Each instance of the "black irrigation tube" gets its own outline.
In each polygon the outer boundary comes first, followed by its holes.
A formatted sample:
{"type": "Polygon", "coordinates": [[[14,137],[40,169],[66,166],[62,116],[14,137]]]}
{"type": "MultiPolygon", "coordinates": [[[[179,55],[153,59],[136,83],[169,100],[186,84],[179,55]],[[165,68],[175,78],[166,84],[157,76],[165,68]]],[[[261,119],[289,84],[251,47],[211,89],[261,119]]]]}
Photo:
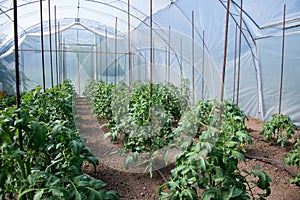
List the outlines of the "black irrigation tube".
{"type": "Polygon", "coordinates": [[[167,179],[162,172],[158,169],[156,169],[156,170],[159,174],[165,183],[168,183],[168,180],[167,179]]]}
{"type": "Polygon", "coordinates": [[[276,163],[278,164],[285,169],[288,173],[294,177],[296,177],[296,173],[288,169],[283,163],[284,162],[278,161],[280,160],[275,160],[263,157],[257,157],[244,154],[245,158],[252,159],[254,159],[269,163],[276,163]]]}

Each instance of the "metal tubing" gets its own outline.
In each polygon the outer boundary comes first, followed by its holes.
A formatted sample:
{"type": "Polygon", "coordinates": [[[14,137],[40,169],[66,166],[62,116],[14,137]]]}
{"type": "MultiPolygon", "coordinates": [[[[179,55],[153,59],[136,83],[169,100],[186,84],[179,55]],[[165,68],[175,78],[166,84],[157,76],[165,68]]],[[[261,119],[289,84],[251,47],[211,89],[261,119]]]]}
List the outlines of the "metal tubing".
{"type": "Polygon", "coordinates": [[[205,60],[204,62],[205,54],[205,33],[203,29],[202,47],[202,79],[201,88],[202,86],[201,90],[202,94],[201,95],[203,100],[204,98],[204,68],[205,60]]]}
{"type": "Polygon", "coordinates": [[[194,41],[195,43],[194,27],[194,9],[192,12],[192,101],[194,105],[195,101],[195,83],[194,74],[195,58],[195,45],[194,41]]]}
{"type": "Polygon", "coordinates": [[[61,50],[62,52],[61,41],[62,37],[61,39],[60,28],[60,22],[58,22],[58,33],[57,31],[58,37],[58,49],[60,53],[59,56],[59,64],[58,69],[59,79],[59,83],[63,82],[62,81],[62,55],[61,50]]]}
{"type": "Polygon", "coordinates": [[[108,40],[107,42],[108,38],[107,33],[107,27],[105,30],[106,47],[106,64],[105,68],[106,82],[107,85],[108,81],[108,53],[107,55],[108,49],[108,40]]]}
{"type": "MultiPolygon", "coordinates": [[[[100,54],[100,80],[102,81],[103,72],[102,69],[102,54],[100,54]]],[[[102,39],[100,36],[100,46],[99,44],[100,49],[99,49],[101,53],[102,51],[102,39]]]]}
{"type": "Polygon", "coordinates": [[[282,36],[282,53],[281,64],[280,81],[280,87],[279,104],[279,108],[278,113],[281,114],[282,95],[283,79],[284,62],[284,52],[285,48],[284,50],[285,44],[285,26],[286,20],[285,22],[286,18],[286,4],[284,4],[284,10],[283,19],[282,36]]]}
{"type": "Polygon", "coordinates": [[[180,69],[181,79],[183,75],[183,50],[182,37],[180,39],[180,69]]]}
{"type": "Polygon", "coordinates": [[[147,76],[147,52],[145,52],[144,55],[144,64],[145,62],[144,67],[144,79],[146,82],[147,78],[146,80],[147,76]]]}
{"type": "Polygon", "coordinates": [[[57,17],[56,4],[54,7],[55,24],[55,48],[56,64],[56,83],[58,86],[58,47],[57,43],[58,45],[58,41],[57,34],[58,34],[57,27],[57,17]]]}
{"type": "Polygon", "coordinates": [[[118,22],[118,17],[116,17],[115,20],[115,64],[114,68],[115,66],[114,73],[114,83],[116,86],[117,80],[117,38],[118,22]]]}
{"type": "Polygon", "coordinates": [[[77,53],[77,57],[78,67],[77,71],[78,69],[78,90],[80,96],[81,91],[80,82],[81,84],[80,77],[80,56],[78,51],[77,53]]]}
{"type": "Polygon", "coordinates": [[[132,67],[133,65],[132,70],[132,81],[136,80],[135,79],[134,76],[135,78],[135,74],[133,73],[135,73],[134,66],[134,55],[136,55],[132,53],[131,55],[132,59],[131,57],[132,63],[132,67]]]}
{"type": "Polygon", "coordinates": [[[66,46],[65,37],[63,40],[63,47],[62,51],[63,57],[62,55],[63,59],[63,66],[62,64],[63,70],[63,81],[66,80],[67,76],[67,66],[66,68],[67,64],[66,54],[65,50],[66,46]]]}
{"type": "Polygon", "coordinates": [[[51,31],[51,7],[50,0],[48,0],[48,7],[49,23],[49,41],[50,45],[49,43],[50,53],[50,63],[51,79],[51,85],[53,88],[54,84],[53,69],[52,51],[52,38],[51,34],[52,36],[51,31]]]}
{"type": "Polygon", "coordinates": [[[230,0],[227,0],[226,17],[226,26],[225,31],[224,48],[224,55],[223,64],[222,75],[222,79],[221,96],[220,101],[223,102],[224,93],[225,77],[226,64],[227,54],[227,48],[228,32],[229,15],[230,0]]]}
{"type": "Polygon", "coordinates": [[[138,54],[139,52],[138,57],[138,80],[141,80],[141,58],[140,53],[141,45],[141,41],[139,41],[139,50],[138,54]]]}
{"type": "Polygon", "coordinates": [[[97,50],[98,46],[98,38],[96,32],[94,35],[95,52],[95,60],[94,58],[95,62],[95,69],[96,75],[95,80],[98,81],[99,74],[98,63],[98,53],[97,55],[98,48],[97,50]]]}
{"type": "Polygon", "coordinates": [[[128,84],[130,87],[131,81],[131,75],[130,77],[131,71],[131,58],[130,54],[131,48],[131,41],[130,43],[131,38],[129,37],[131,37],[130,32],[130,0],[128,0],[128,13],[127,11],[128,17],[127,15],[128,19],[128,28],[127,26],[128,30],[128,84]]]}
{"type": "Polygon", "coordinates": [[[239,103],[239,98],[240,84],[241,62],[241,47],[242,39],[241,41],[242,37],[242,28],[243,22],[242,18],[243,8],[243,0],[241,0],[240,13],[240,19],[239,36],[239,45],[238,62],[238,67],[237,84],[237,93],[236,104],[238,107],[239,103]]]}
{"type": "Polygon", "coordinates": [[[168,48],[166,45],[165,52],[165,83],[168,83],[168,48]]]}
{"type": "Polygon", "coordinates": [[[40,0],[40,16],[41,32],[41,43],[42,59],[42,73],[43,89],[44,93],[46,89],[45,76],[45,65],[44,50],[44,40],[43,36],[44,38],[43,31],[43,15],[42,0],[40,0]]]}
{"type": "Polygon", "coordinates": [[[171,59],[171,52],[170,54],[171,50],[171,26],[169,26],[168,39],[168,79],[167,79],[169,84],[170,80],[170,69],[171,65],[170,67],[171,63],[170,65],[171,59]]]}
{"type": "MultiPolygon", "coordinates": [[[[17,8],[18,8],[17,4],[17,0],[15,0],[13,1],[14,11],[14,38],[15,56],[14,54],[15,62],[15,67],[16,83],[15,81],[16,87],[16,104],[17,108],[20,108],[20,81],[19,64],[19,60],[18,35],[18,19],[17,8]]],[[[23,138],[22,131],[23,130],[19,129],[19,140],[20,150],[23,150],[23,138]]],[[[20,118],[20,114],[18,114],[18,118],[20,118]]]]}
{"type": "Polygon", "coordinates": [[[152,72],[153,64],[153,47],[152,38],[153,40],[152,35],[152,19],[153,15],[152,10],[153,3],[152,0],[150,0],[150,97],[152,97],[152,91],[153,83],[153,79],[152,75],[153,76],[152,72]]]}
{"type": "Polygon", "coordinates": [[[236,101],[235,100],[235,96],[236,84],[236,64],[237,54],[236,56],[237,52],[237,32],[238,26],[236,25],[235,33],[234,46],[234,64],[233,69],[234,67],[233,74],[234,72],[233,77],[234,75],[233,82],[233,87],[232,102],[236,101]]]}

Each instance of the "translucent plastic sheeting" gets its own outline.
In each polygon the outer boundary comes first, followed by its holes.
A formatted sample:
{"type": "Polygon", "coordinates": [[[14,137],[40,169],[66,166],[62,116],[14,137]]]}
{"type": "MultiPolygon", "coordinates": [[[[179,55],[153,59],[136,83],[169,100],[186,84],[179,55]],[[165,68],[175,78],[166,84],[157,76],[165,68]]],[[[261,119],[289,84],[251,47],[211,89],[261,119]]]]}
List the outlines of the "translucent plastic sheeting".
{"type": "MultiPolygon", "coordinates": [[[[192,84],[193,77],[195,84],[190,86],[194,91],[195,99],[220,98],[223,69],[226,8],[227,1],[219,0],[182,0],[172,1],[153,0],[153,19],[152,42],[150,46],[150,33],[149,2],[142,0],[130,0],[130,44],[128,40],[127,0],[105,1],[82,0],[59,1],[51,0],[52,11],[57,5],[57,18],[61,26],[59,37],[58,60],[53,54],[53,63],[58,63],[58,70],[54,70],[54,81],[58,77],[59,82],[67,77],[75,83],[76,91],[81,94],[86,81],[91,78],[113,83],[123,80],[127,83],[136,80],[149,80],[150,71],[150,50],[153,46],[153,77],[154,82],[169,81],[179,85],[181,78],[188,78],[192,84]],[[194,42],[192,38],[192,13],[194,13],[194,42]],[[118,17],[117,38],[115,38],[115,25],[116,17],[118,17]],[[117,41],[117,50],[114,42],[117,41]]],[[[300,0],[281,0],[277,1],[267,0],[243,0],[241,46],[239,46],[240,26],[240,0],[232,0],[230,4],[227,55],[225,75],[225,85],[224,98],[237,103],[248,115],[264,119],[270,119],[271,115],[278,112],[282,41],[283,8],[286,4],[285,52],[283,78],[282,113],[289,115],[296,124],[300,126],[299,88],[300,62],[300,0]],[[240,65],[240,74],[237,73],[240,65]]],[[[26,90],[42,83],[41,77],[41,55],[39,11],[39,1],[18,1],[19,7],[20,54],[22,89],[26,90]]],[[[4,83],[3,87],[12,91],[14,79],[13,74],[14,62],[12,32],[13,18],[12,1],[0,1],[0,68],[8,76],[1,77],[9,85],[4,83]]],[[[49,51],[49,31],[47,1],[43,1],[45,44],[46,83],[47,87],[51,86],[49,51]]],[[[51,27],[54,32],[54,13],[51,14],[51,27]]],[[[54,48],[56,43],[52,40],[54,48]]]]}
{"type": "MultiPolygon", "coordinates": [[[[53,64],[53,77],[51,76],[49,42],[45,42],[45,75],[46,87],[51,87],[51,77],[56,84],[56,81],[60,82],[65,79],[70,79],[75,85],[77,93],[81,94],[84,88],[86,81],[90,79],[102,80],[106,81],[106,74],[107,76],[108,82],[114,82],[114,76],[121,76],[117,79],[124,79],[124,74],[126,69],[127,49],[127,41],[119,37],[116,38],[109,34],[98,35],[86,29],[79,24],[63,31],[59,35],[59,44],[56,48],[54,39],[52,46],[55,47],[52,52],[53,64]],[[115,65],[118,68],[116,74],[114,74],[114,69],[115,65]],[[117,42],[117,49],[115,49],[115,42],[117,42]]],[[[32,80],[23,85],[23,89],[27,90],[42,84],[42,67],[41,65],[40,36],[28,35],[19,47],[20,55],[21,71],[28,80],[32,80]]],[[[44,41],[49,41],[49,35],[44,37],[44,41]]],[[[55,38],[53,34],[51,38],[55,38]]]]}
{"type": "MultiPolygon", "coordinates": [[[[281,63],[281,57],[282,37],[273,37],[268,39],[258,40],[257,42],[259,49],[259,54],[260,62],[262,66],[262,77],[263,99],[265,114],[265,118],[270,118],[273,113],[277,113],[279,108],[280,83],[281,63]]],[[[300,110],[299,106],[300,98],[300,91],[299,87],[300,83],[300,48],[299,44],[300,38],[300,34],[293,34],[289,35],[286,35],[285,46],[285,55],[283,72],[282,99],[282,114],[288,114],[297,125],[300,126],[300,110]]]]}
{"type": "MultiPolygon", "coordinates": [[[[112,26],[116,16],[120,19],[119,30],[123,32],[127,31],[127,15],[128,5],[127,7],[128,0],[62,0],[51,0],[51,20],[54,20],[54,6],[57,6],[57,19],[71,18],[86,19],[99,22],[105,26],[112,26]]],[[[28,33],[28,29],[33,26],[40,23],[40,1],[36,0],[17,0],[18,8],[18,24],[20,35],[28,33]]],[[[0,3],[0,49],[10,41],[13,39],[13,0],[2,0],[0,3]]],[[[149,3],[143,0],[130,0],[130,11],[131,17],[130,22],[131,26],[131,30],[137,26],[141,21],[149,15],[149,3]]],[[[171,2],[168,0],[153,0],[153,13],[168,5],[171,2]]],[[[48,15],[48,1],[43,1],[43,18],[46,22],[49,20],[48,15]]]]}
{"type": "MultiPolygon", "coordinates": [[[[286,36],[284,69],[290,72],[285,72],[284,77],[291,75],[283,80],[282,113],[290,115],[296,124],[300,126],[300,107],[294,102],[299,101],[298,94],[294,96],[295,91],[299,91],[296,86],[299,85],[297,75],[299,71],[300,62],[299,58],[300,52],[298,44],[300,31],[300,1],[296,0],[283,0],[274,2],[270,0],[251,1],[243,0],[243,10],[241,47],[239,47],[240,9],[241,8],[240,1],[235,1],[231,1],[229,13],[229,22],[226,71],[225,76],[225,99],[231,99],[237,103],[238,82],[239,80],[239,97],[238,101],[239,105],[248,115],[264,119],[270,119],[272,113],[278,113],[280,66],[281,66],[282,30],[284,3],[286,6],[286,36]],[[241,49],[240,70],[240,76],[238,80],[237,70],[239,65],[238,60],[239,48],[241,49]],[[273,69],[275,65],[279,67],[275,70],[273,69]]],[[[156,22],[154,26],[158,29],[167,29],[171,27],[172,32],[180,33],[183,37],[192,38],[192,12],[194,12],[194,23],[195,45],[201,47],[204,38],[205,48],[204,67],[207,71],[212,70],[213,75],[209,74],[197,74],[195,78],[197,80],[202,76],[206,80],[211,80],[211,84],[207,84],[209,93],[208,98],[219,98],[221,87],[222,72],[224,53],[224,42],[226,10],[227,1],[215,0],[208,1],[202,0],[187,0],[183,1],[174,1],[170,6],[165,8],[154,15],[153,18],[156,22]]],[[[201,55],[201,49],[195,47],[195,67],[198,71],[202,68],[201,55]],[[199,61],[199,53],[201,57],[199,61]]],[[[146,25],[142,23],[135,31],[137,32],[146,28],[146,25]]],[[[191,51],[191,44],[183,47],[184,52],[191,51]]],[[[191,57],[184,55],[189,61],[189,65],[191,65],[191,57]]],[[[187,77],[191,78],[190,71],[187,77]]],[[[164,33],[166,39],[168,33],[164,33]]],[[[149,23],[149,18],[145,23],[149,23]]]]}

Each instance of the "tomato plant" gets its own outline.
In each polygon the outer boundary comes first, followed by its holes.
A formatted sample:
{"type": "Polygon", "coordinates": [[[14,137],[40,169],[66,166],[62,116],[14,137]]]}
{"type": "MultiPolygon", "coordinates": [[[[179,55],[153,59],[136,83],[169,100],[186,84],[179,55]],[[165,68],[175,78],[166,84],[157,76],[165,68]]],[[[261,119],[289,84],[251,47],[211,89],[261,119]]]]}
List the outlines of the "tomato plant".
{"type": "MultiPolygon", "coordinates": [[[[299,170],[300,166],[300,139],[297,139],[297,141],[295,143],[293,150],[292,150],[285,156],[284,160],[284,164],[287,165],[296,165],[296,166],[299,170]]],[[[299,172],[295,177],[288,180],[292,183],[295,183],[299,185],[300,185],[300,174],[299,172]]]]}
{"type": "Polygon", "coordinates": [[[263,135],[265,140],[269,140],[274,139],[279,145],[283,146],[287,143],[289,139],[291,139],[294,133],[295,133],[296,127],[291,120],[289,116],[282,114],[272,114],[272,118],[271,120],[264,123],[261,129],[260,134],[263,135]]]}
{"type": "Polygon", "coordinates": [[[111,118],[112,114],[111,105],[113,89],[114,85],[109,83],[107,84],[103,81],[96,81],[90,80],[86,85],[84,93],[83,93],[90,102],[92,104],[94,112],[96,113],[99,118],[101,118],[106,119],[111,118]]]}
{"type": "MultiPolygon", "coordinates": [[[[111,102],[112,118],[108,125],[111,129],[111,132],[105,134],[104,138],[110,137],[113,142],[121,140],[124,147],[121,152],[123,154],[127,154],[126,166],[129,167],[133,161],[137,160],[139,154],[146,153],[149,157],[149,163],[152,162],[159,149],[161,149],[171,143],[174,139],[173,126],[176,125],[187,105],[189,100],[188,92],[185,91],[187,84],[182,83],[181,87],[177,87],[172,84],[166,84],[158,83],[152,85],[152,97],[150,94],[150,83],[144,83],[140,81],[136,81],[129,88],[124,82],[120,82],[112,91],[112,98],[111,102]]],[[[151,167],[149,167],[149,171],[151,172],[151,167]]]]}
{"type": "Polygon", "coordinates": [[[96,167],[98,161],[83,144],[75,125],[74,118],[74,89],[70,81],[65,81],[64,83],[51,89],[41,92],[41,88],[36,88],[22,96],[20,108],[16,110],[15,106],[6,108],[0,115],[0,149],[1,153],[0,158],[0,199],[13,199],[17,198],[22,199],[93,199],[118,199],[118,195],[112,191],[107,192],[102,190],[105,185],[102,181],[93,178],[86,174],[82,174],[81,167],[83,162],[86,161],[92,164],[96,167]],[[24,139],[21,147],[18,138],[21,131],[24,139]]]}
{"type": "Polygon", "coordinates": [[[201,199],[247,199],[254,198],[256,194],[253,193],[253,187],[258,187],[266,192],[256,196],[262,199],[270,194],[270,178],[263,172],[257,172],[255,167],[251,172],[245,171],[241,171],[238,167],[239,160],[246,161],[241,150],[241,144],[247,143],[251,144],[251,139],[244,124],[245,114],[233,104],[226,101],[224,105],[216,102],[210,106],[207,113],[207,106],[201,106],[203,102],[194,104],[187,115],[191,114],[192,118],[188,118],[182,117],[178,130],[184,134],[195,136],[198,135],[198,141],[191,140],[186,140],[186,136],[182,141],[181,146],[182,153],[177,156],[175,168],[172,171],[172,176],[166,184],[162,185],[159,190],[160,199],[198,199],[201,195],[201,199]],[[251,175],[255,178],[250,185],[246,178],[251,175]],[[199,124],[205,128],[200,135],[196,133],[199,129],[199,124]],[[222,116],[220,119],[220,110],[223,109],[222,116]],[[200,196],[199,192],[200,188],[202,192],[200,196]],[[203,109],[202,113],[198,109],[203,109]]]}
{"type": "Polygon", "coordinates": [[[14,96],[5,96],[4,98],[0,99],[0,110],[6,109],[5,108],[13,105],[16,104],[16,97],[14,96]]]}

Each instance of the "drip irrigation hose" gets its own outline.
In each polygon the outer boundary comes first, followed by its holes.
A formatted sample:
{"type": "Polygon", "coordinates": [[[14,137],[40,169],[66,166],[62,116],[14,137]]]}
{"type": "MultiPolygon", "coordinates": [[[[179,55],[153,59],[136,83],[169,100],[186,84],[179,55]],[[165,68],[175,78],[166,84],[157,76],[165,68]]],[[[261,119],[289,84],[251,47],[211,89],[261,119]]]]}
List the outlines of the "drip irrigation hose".
{"type": "Polygon", "coordinates": [[[158,169],[157,170],[157,171],[165,183],[168,183],[168,180],[167,179],[162,172],[158,169]]]}
{"type": "Polygon", "coordinates": [[[275,160],[267,158],[262,157],[258,157],[247,155],[245,153],[244,157],[245,155],[245,158],[252,159],[260,160],[264,162],[270,163],[273,164],[271,163],[276,163],[280,165],[282,167],[291,175],[294,177],[296,177],[296,173],[288,169],[281,161],[277,160],[275,160]]]}

